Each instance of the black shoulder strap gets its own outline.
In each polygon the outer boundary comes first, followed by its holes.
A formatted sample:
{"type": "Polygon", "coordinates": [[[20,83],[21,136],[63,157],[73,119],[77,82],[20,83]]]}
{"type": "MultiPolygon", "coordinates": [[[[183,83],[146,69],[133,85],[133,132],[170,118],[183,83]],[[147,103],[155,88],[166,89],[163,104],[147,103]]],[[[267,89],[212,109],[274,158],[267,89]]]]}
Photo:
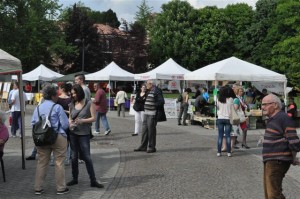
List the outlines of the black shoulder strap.
{"type": "MultiPolygon", "coordinates": [[[[87,104],[88,103],[88,99],[85,99],[85,103],[81,110],[73,117],[72,116],[72,120],[76,119],[80,113],[84,108],[87,104]]],[[[74,107],[75,109],[75,106],[74,107]]],[[[70,114],[71,114],[71,113],[70,112],[70,114]]]]}
{"type": "Polygon", "coordinates": [[[50,113],[49,111],[48,118],[50,122],[50,117],[52,113],[52,111],[54,107],[56,104],[57,103],[54,103],[51,108],[50,113]]]}

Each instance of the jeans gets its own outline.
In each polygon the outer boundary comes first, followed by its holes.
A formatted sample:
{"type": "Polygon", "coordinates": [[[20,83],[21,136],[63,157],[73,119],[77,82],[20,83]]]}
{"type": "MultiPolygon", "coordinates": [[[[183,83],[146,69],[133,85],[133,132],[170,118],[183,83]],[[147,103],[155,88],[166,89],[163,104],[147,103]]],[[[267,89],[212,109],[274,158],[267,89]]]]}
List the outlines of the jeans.
{"type": "Polygon", "coordinates": [[[232,126],[229,119],[219,119],[217,120],[218,132],[218,146],[217,144],[218,153],[221,153],[222,143],[223,137],[225,132],[226,139],[227,153],[231,153],[231,141],[230,134],[232,126]]]}
{"type": "Polygon", "coordinates": [[[71,133],[70,136],[70,144],[72,152],[72,176],[74,180],[78,180],[78,176],[79,172],[78,166],[79,152],[80,154],[80,158],[85,161],[86,169],[89,175],[91,183],[96,181],[96,179],[93,164],[90,153],[90,135],[78,135],[71,133]]]}
{"type": "Polygon", "coordinates": [[[21,126],[22,128],[21,123],[21,111],[15,111],[13,112],[12,113],[12,118],[11,133],[14,136],[16,136],[16,132],[19,128],[20,130],[20,136],[22,132],[21,126]]]}
{"type": "Polygon", "coordinates": [[[106,115],[106,113],[104,113],[96,112],[95,130],[96,132],[100,132],[100,118],[104,129],[106,130],[104,131],[108,131],[110,128],[106,115]]]}
{"type": "Polygon", "coordinates": [[[285,175],[289,169],[291,164],[290,162],[287,162],[275,160],[273,161],[268,161],[264,163],[264,183],[265,199],[285,199],[285,197],[282,192],[282,182],[285,175]]]}
{"type": "Polygon", "coordinates": [[[187,124],[186,123],[188,108],[189,104],[184,102],[182,102],[180,106],[180,111],[178,119],[178,124],[182,123],[181,122],[181,118],[183,114],[183,124],[187,124]]]}

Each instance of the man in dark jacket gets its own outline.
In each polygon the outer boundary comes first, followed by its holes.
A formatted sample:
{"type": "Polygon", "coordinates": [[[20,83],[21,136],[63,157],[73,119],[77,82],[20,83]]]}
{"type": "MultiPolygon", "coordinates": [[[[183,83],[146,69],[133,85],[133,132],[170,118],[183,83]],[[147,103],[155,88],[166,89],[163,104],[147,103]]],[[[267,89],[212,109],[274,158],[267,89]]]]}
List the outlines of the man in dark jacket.
{"type": "Polygon", "coordinates": [[[152,153],[156,152],[156,131],[157,119],[161,119],[157,117],[157,112],[159,107],[163,107],[164,103],[164,99],[161,90],[155,86],[152,80],[148,80],[147,83],[147,88],[148,92],[144,106],[144,118],[142,128],[142,136],[141,145],[136,149],[133,150],[136,151],[147,151],[147,153],[152,153]],[[148,151],[147,149],[148,146],[148,151]]]}

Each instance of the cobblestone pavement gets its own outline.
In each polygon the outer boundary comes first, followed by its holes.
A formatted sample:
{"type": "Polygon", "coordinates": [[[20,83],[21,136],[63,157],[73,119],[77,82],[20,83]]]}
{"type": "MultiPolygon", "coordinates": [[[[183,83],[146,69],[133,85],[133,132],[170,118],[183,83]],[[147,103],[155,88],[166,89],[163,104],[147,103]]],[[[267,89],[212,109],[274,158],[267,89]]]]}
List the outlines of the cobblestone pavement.
{"type": "MultiPolygon", "coordinates": [[[[152,154],[141,152],[133,152],[133,149],[139,146],[141,136],[131,137],[134,127],[134,118],[130,116],[118,118],[115,111],[110,111],[108,116],[112,131],[110,135],[104,136],[102,131],[100,136],[96,136],[92,141],[92,157],[98,180],[104,183],[106,189],[98,189],[90,188],[88,177],[84,165],[80,165],[80,174],[79,185],[70,187],[70,193],[57,197],[55,192],[54,169],[50,166],[44,188],[46,192],[40,198],[96,198],[113,199],[158,198],[217,199],[238,198],[236,199],[264,198],[263,192],[262,171],[263,167],[260,156],[261,148],[257,146],[257,142],[264,130],[249,130],[248,145],[252,148],[248,150],[244,149],[236,150],[231,158],[225,155],[217,157],[216,144],[217,134],[215,130],[210,130],[197,126],[177,126],[176,119],[170,119],[166,122],[159,123],[157,127],[157,152],[152,154]]],[[[26,161],[26,170],[21,169],[20,143],[18,138],[11,138],[5,148],[5,165],[7,182],[3,183],[0,173],[1,198],[34,198],[33,189],[36,161],[26,161]]],[[[287,198],[299,198],[300,192],[300,182],[299,167],[292,167],[284,179],[283,190],[287,198]]],[[[26,154],[29,155],[33,146],[29,127],[26,127],[26,154]]],[[[71,179],[71,168],[66,166],[66,180],[71,179]]],[[[31,119],[27,116],[25,124],[31,119]]]]}

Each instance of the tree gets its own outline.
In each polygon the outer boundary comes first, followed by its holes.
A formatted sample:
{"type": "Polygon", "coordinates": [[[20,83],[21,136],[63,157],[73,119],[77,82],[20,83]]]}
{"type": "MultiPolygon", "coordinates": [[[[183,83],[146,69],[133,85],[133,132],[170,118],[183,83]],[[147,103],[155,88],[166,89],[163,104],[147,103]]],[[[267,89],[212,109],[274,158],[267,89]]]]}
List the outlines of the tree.
{"type": "Polygon", "coordinates": [[[1,20],[0,31],[1,38],[0,43],[1,48],[9,52],[20,59],[22,63],[24,72],[28,72],[42,63],[49,66],[53,61],[53,56],[55,48],[51,48],[51,46],[57,44],[59,42],[60,34],[59,28],[57,25],[56,18],[58,14],[57,12],[61,7],[57,4],[58,0],[47,0],[39,1],[35,0],[21,1],[14,0],[16,1],[3,1],[0,5],[1,20]]]}
{"type": "Polygon", "coordinates": [[[142,0],[142,1],[140,5],[141,6],[137,6],[139,10],[136,12],[135,17],[136,22],[137,22],[141,25],[147,30],[149,30],[149,28],[151,21],[151,14],[153,10],[153,7],[149,7],[146,0],[142,0]]]}
{"type": "Polygon", "coordinates": [[[96,28],[94,27],[93,22],[88,16],[86,10],[76,6],[76,3],[73,7],[68,9],[69,14],[66,15],[70,17],[69,18],[64,27],[66,38],[65,40],[68,45],[78,46],[78,50],[77,53],[72,55],[68,54],[62,56],[64,62],[63,65],[64,69],[70,71],[68,72],[73,72],[80,71],[82,67],[82,54],[84,50],[84,70],[88,72],[94,72],[103,68],[105,64],[105,59],[101,53],[101,44],[99,39],[99,35],[96,28]],[[75,41],[76,39],[80,39],[82,43],[84,40],[84,48],[82,51],[83,44],[78,45],[75,41]]]}
{"type": "Polygon", "coordinates": [[[95,23],[105,24],[110,26],[114,28],[118,28],[121,24],[118,20],[116,13],[109,9],[109,10],[105,12],[93,11],[88,12],[88,15],[94,22],[95,23]]]}
{"type": "Polygon", "coordinates": [[[195,11],[191,5],[187,2],[183,2],[178,0],[174,0],[167,4],[163,4],[162,7],[163,12],[157,15],[152,26],[150,30],[150,55],[152,62],[153,66],[160,64],[170,58],[172,58],[182,65],[190,69],[192,65],[189,61],[194,61],[194,55],[195,42],[193,39],[195,34],[192,30],[194,20],[197,16],[195,11]]]}

